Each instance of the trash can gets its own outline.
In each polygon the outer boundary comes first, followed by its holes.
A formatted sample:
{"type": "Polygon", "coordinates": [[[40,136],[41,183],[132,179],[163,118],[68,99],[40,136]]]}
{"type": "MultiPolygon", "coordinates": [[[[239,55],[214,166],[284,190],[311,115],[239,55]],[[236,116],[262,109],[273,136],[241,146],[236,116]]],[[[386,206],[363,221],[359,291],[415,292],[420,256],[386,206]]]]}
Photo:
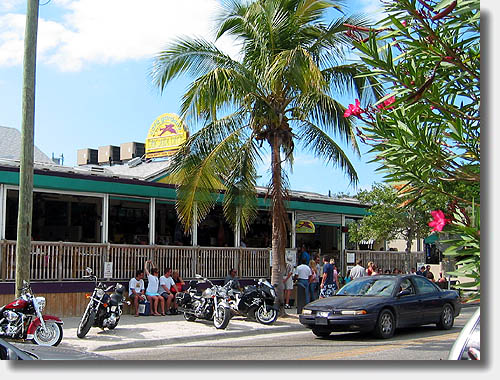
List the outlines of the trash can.
{"type": "Polygon", "coordinates": [[[297,314],[299,314],[301,313],[304,306],[305,306],[305,302],[306,298],[305,289],[303,286],[298,285],[296,286],[297,292],[297,301],[296,299],[297,305],[297,314]]]}

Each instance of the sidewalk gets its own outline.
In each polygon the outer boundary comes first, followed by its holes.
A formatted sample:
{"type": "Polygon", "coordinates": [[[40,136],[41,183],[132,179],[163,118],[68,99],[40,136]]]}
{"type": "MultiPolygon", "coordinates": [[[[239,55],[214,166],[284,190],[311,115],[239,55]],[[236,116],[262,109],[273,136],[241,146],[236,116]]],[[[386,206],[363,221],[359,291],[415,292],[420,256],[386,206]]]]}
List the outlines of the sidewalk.
{"type": "Polygon", "coordinates": [[[96,327],[92,327],[84,339],[77,338],[76,334],[78,325],[81,317],[71,317],[63,318],[64,326],[64,336],[60,346],[72,348],[84,351],[97,352],[131,348],[149,348],[161,345],[191,342],[219,338],[239,337],[260,334],[298,330],[303,330],[304,328],[299,321],[296,309],[287,309],[287,317],[279,317],[275,323],[268,326],[241,316],[234,316],[225,330],[219,330],[215,328],[212,321],[198,319],[194,322],[187,322],[182,315],[154,316],[144,316],[136,317],[127,314],[122,316],[118,325],[114,330],[105,329],[104,331],[96,327]]]}
{"type": "MultiPolygon", "coordinates": [[[[154,316],[144,316],[136,317],[128,314],[122,315],[118,326],[113,330],[106,329],[103,331],[96,327],[92,327],[84,339],[79,339],[76,335],[77,327],[80,321],[80,317],[71,317],[63,318],[64,326],[64,336],[60,346],[77,349],[82,351],[99,352],[131,348],[148,348],[163,345],[194,342],[204,340],[238,337],[289,331],[300,331],[306,329],[300,324],[296,308],[286,310],[287,316],[278,318],[274,324],[268,326],[241,316],[234,316],[225,330],[219,330],[215,328],[212,321],[200,320],[193,322],[187,322],[182,315],[154,316]]],[[[481,306],[477,303],[462,304],[463,308],[481,306]]]]}

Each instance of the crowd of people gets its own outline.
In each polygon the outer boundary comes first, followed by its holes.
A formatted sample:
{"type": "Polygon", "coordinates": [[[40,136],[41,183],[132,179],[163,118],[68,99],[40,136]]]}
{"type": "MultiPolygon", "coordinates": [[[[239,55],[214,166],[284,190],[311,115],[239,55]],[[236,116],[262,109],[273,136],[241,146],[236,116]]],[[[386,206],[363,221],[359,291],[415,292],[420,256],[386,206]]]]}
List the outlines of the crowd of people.
{"type": "Polygon", "coordinates": [[[175,301],[175,296],[177,292],[181,292],[183,288],[184,282],[180,276],[179,271],[166,268],[163,275],[159,277],[159,269],[153,264],[151,260],[145,261],[144,269],[137,270],[135,277],[129,281],[129,297],[133,303],[135,311],[135,316],[139,317],[139,305],[140,301],[148,301],[150,306],[150,315],[159,316],[172,315],[177,314],[177,305],[175,301]],[[145,275],[148,281],[146,288],[145,286],[144,279],[145,275]]]}
{"type": "MultiPolygon", "coordinates": [[[[290,299],[295,280],[297,285],[304,289],[306,304],[319,298],[325,298],[333,295],[344,285],[354,279],[359,277],[386,274],[404,274],[405,272],[398,268],[388,269],[383,269],[370,260],[365,268],[361,259],[356,260],[356,264],[352,269],[348,270],[345,278],[339,273],[334,259],[327,256],[323,256],[323,265],[321,265],[319,253],[312,257],[307,250],[306,245],[301,245],[298,255],[298,260],[299,264],[295,271],[291,262],[287,260],[285,272],[283,277],[285,309],[290,309],[290,299]]],[[[428,278],[431,282],[436,282],[433,274],[430,265],[423,265],[417,271],[413,267],[409,273],[428,278]]],[[[440,277],[437,282],[445,282],[446,280],[440,272],[440,277]]]]}
{"type": "Polygon", "coordinates": [[[298,256],[299,262],[295,272],[291,262],[287,261],[285,272],[283,279],[284,285],[284,292],[285,308],[290,310],[290,298],[293,287],[293,281],[295,280],[298,286],[303,287],[305,294],[305,301],[308,303],[317,299],[331,296],[340,288],[339,273],[334,260],[328,256],[323,256],[323,265],[321,265],[320,256],[317,254],[312,257],[308,252],[306,246],[302,245],[298,256]]]}

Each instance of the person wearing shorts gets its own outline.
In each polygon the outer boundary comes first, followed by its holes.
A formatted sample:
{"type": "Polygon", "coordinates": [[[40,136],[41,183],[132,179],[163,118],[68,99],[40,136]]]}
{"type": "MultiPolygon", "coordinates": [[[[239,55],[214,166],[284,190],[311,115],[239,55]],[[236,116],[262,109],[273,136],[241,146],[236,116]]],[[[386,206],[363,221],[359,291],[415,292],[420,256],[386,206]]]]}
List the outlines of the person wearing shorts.
{"type": "Polygon", "coordinates": [[[293,287],[293,279],[292,277],[293,273],[293,269],[292,264],[288,261],[287,260],[285,272],[285,276],[283,277],[284,287],[284,296],[285,304],[284,308],[286,309],[290,309],[289,301],[293,287]]]}

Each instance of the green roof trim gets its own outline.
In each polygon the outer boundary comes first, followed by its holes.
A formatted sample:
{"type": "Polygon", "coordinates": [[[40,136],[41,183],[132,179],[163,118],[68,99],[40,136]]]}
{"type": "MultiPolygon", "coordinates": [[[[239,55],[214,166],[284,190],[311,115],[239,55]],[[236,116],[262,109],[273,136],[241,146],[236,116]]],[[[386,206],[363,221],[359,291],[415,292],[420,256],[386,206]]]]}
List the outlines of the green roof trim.
{"type": "MultiPolygon", "coordinates": [[[[151,198],[161,198],[167,201],[176,199],[176,192],[175,188],[155,183],[139,183],[139,181],[127,180],[115,180],[106,177],[86,178],[79,178],[77,174],[69,173],[71,174],[58,175],[53,173],[45,175],[38,173],[34,173],[34,188],[54,190],[108,194],[118,196],[131,196],[151,198]]],[[[288,210],[312,211],[364,216],[369,214],[366,208],[359,206],[344,205],[336,203],[324,203],[320,201],[309,201],[291,201],[287,202],[287,206],[288,210]]],[[[0,170],[0,183],[19,186],[19,172],[11,170],[0,170]]],[[[257,204],[259,208],[268,209],[270,205],[270,200],[262,197],[257,198],[257,204]]],[[[217,202],[221,202],[224,194],[219,194],[217,202]]]]}

